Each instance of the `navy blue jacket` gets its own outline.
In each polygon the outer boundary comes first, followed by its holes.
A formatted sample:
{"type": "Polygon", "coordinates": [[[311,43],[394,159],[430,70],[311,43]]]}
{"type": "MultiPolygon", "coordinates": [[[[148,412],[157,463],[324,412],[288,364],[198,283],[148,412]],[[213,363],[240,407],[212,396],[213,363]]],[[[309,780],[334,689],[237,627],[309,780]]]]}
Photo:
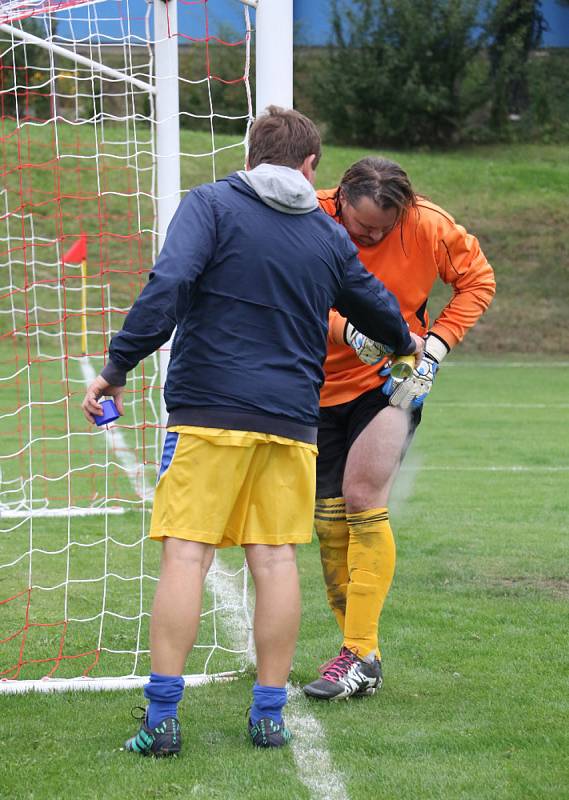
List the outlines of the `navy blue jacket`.
{"type": "Polygon", "coordinates": [[[101,375],[113,385],[124,385],[127,371],[167,342],[176,327],[164,393],[170,425],[183,424],[274,433],[303,441],[315,442],[319,411],[319,390],[323,380],[323,363],[326,353],[329,308],[335,307],[363,333],[405,355],[414,349],[395,297],[358,262],[357,250],[344,229],[318,208],[306,214],[286,214],[269,207],[239,176],[232,175],[223,180],[195,188],[183,199],[172,220],[163,247],[147,283],[126,317],[122,330],[110,342],[110,360],[101,375]]]}

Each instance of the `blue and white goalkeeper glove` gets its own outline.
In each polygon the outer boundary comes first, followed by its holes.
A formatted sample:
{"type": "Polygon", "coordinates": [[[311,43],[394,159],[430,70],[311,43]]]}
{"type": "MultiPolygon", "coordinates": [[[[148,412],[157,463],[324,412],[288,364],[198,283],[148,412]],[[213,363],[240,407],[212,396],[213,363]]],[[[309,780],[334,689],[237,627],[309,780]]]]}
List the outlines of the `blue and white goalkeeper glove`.
{"type": "Polygon", "coordinates": [[[378,363],[388,355],[392,353],[392,349],[381,343],[375,341],[367,337],[355,329],[351,323],[347,322],[344,333],[344,337],[347,344],[352,347],[361,361],[368,365],[374,365],[378,363]]]}
{"type": "MultiPolygon", "coordinates": [[[[397,379],[390,376],[381,389],[389,396],[389,405],[403,409],[413,409],[420,408],[430,391],[440,363],[449,351],[447,345],[437,336],[429,334],[426,339],[424,355],[419,365],[415,367],[411,376],[405,379],[397,379]]],[[[386,373],[382,369],[382,374],[386,373]]]]}

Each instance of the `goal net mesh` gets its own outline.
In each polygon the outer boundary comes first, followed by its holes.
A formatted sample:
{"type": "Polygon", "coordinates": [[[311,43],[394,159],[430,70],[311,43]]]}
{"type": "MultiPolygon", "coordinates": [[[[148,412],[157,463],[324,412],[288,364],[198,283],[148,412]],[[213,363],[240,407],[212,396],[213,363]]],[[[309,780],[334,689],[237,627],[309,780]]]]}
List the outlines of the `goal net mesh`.
{"type": "MultiPolygon", "coordinates": [[[[103,0],[96,2],[29,0],[3,3],[0,10],[0,588],[0,691],[15,681],[147,675],[149,670],[148,620],[158,572],[159,546],[146,540],[163,433],[159,355],[147,359],[128,376],[124,417],[108,428],[94,429],[82,417],[80,403],[86,386],[106,363],[109,342],[144,284],[158,251],[159,161],[156,154],[154,5],[143,0],[103,0]]],[[[252,116],[249,76],[251,32],[248,8],[232,0],[178,1],[177,24],[167,25],[168,37],[176,37],[180,74],[170,76],[178,85],[182,192],[243,166],[247,132],[252,116]]],[[[188,669],[196,675],[240,668],[248,645],[247,634],[236,642],[234,616],[246,621],[247,577],[238,556],[230,555],[214,563],[206,594],[199,641],[188,669]]]]}

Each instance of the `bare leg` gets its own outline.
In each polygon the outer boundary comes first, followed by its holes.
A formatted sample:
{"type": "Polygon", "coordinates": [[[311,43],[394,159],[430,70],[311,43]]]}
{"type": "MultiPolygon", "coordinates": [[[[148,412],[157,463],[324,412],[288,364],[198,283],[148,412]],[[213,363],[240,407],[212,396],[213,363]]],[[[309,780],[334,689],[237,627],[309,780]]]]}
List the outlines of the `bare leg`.
{"type": "Polygon", "coordinates": [[[213,559],[214,549],[212,545],[172,538],[165,538],[163,546],[160,578],[154,600],[150,628],[151,664],[152,672],[164,675],[183,675],[186,660],[195,642],[199,625],[202,600],[203,583],[213,559]]]}
{"type": "Polygon", "coordinates": [[[256,594],[254,625],[254,634],[257,657],[258,683],[265,686],[284,687],[287,681],[297,640],[300,621],[300,593],[296,560],[296,550],[294,545],[269,546],[265,545],[248,545],[245,547],[247,560],[255,584],[256,594]]]}
{"type": "Polygon", "coordinates": [[[409,416],[404,410],[388,407],[381,410],[359,435],[351,447],[347,460],[344,474],[343,489],[347,512],[352,513],[387,506],[391,489],[399,468],[401,459],[408,442],[409,428],[409,416]]]}

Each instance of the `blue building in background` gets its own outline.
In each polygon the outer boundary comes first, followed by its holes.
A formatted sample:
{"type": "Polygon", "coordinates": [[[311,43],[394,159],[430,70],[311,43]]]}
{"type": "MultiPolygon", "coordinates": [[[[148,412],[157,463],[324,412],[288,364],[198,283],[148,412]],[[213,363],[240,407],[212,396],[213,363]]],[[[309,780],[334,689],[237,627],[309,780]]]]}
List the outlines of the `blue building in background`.
{"type": "MultiPolygon", "coordinates": [[[[294,14],[296,26],[297,40],[298,44],[324,45],[329,42],[331,33],[330,22],[330,0],[294,0],[294,14]]],[[[543,35],[543,47],[569,47],[569,7],[560,5],[554,0],[543,0],[542,9],[549,28],[543,35]]]]}
{"type": "Polygon", "coordinates": [[[543,11],[549,27],[549,30],[545,32],[543,43],[545,47],[569,47],[569,7],[566,6],[562,7],[554,0],[545,0],[543,3],[543,11]]]}
{"type": "MultiPolygon", "coordinates": [[[[322,46],[328,44],[331,38],[331,0],[294,0],[295,44],[300,45],[322,46]]],[[[243,8],[239,0],[216,0],[208,5],[209,27],[210,35],[226,35],[231,39],[231,33],[242,35],[243,27],[243,8]]],[[[542,9],[549,28],[544,34],[543,47],[569,47],[569,6],[560,6],[556,0],[543,0],[542,9]]],[[[188,35],[203,37],[204,6],[200,3],[186,3],[177,5],[181,25],[188,35]]],[[[69,28],[65,12],[61,12],[59,31],[64,36],[80,39],[89,33],[89,8],[80,6],[74,13],[74,19],[79,20],[84,19],[86,23],[77,22],[73,31],[69,28]]],[[[130,0],[130,7],[136,12],[130,28],[132,34],[144,37],[144,18],[146,7],[146,0],[130,0]]],[[[110,22],[101,21],[99,29],[103,36],[123,36],[122,32],[113,30],[110,22]]]]}

